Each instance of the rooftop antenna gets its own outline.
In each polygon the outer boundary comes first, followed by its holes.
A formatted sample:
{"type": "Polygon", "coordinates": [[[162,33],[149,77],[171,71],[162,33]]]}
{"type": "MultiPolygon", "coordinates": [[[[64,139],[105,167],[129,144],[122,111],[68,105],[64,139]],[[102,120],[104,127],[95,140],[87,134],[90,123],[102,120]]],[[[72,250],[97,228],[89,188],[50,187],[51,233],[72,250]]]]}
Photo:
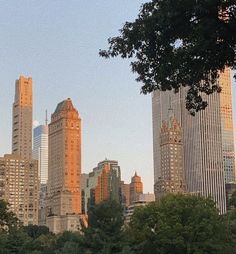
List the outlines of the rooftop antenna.
{"type": "Polygon", "coordinates": [[[45,112],[45,124],[47,127],[48,124],[48,120],[47,109],[45,112]]]}
{"type": "Polygon", "coordinates": [[[171,101],[171,97],[169,94],[169,104],[168,113],[169,117],[172,117],[173,115],[173,110],[171,101]]]}

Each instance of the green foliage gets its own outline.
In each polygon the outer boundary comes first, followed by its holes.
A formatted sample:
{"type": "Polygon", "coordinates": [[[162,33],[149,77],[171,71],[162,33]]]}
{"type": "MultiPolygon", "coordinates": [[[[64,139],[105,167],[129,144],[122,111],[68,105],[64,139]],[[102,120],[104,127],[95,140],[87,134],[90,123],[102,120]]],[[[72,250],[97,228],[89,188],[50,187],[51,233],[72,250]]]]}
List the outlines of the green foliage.
{"type": "Polygon", "coordinates": [[[28,236],[34,239],[35,239],[42,235],[46,235],[49,234],[49,229],[45,226],[29,225],[28,226],[24,226],[23,229],[25,233],[27,233],[28,236]]]}
{"type": "Polygon", "coordinates": [[[0,232],[0,254],[70,254],[68,253],[79,254],[156,254],[236,254],[236,209],[223,216],[219,214],[212,200],[190,195],[168,195],[159,202],[154,202],[145,207],[137,208],[134,213],[128,226],[124,227],[122,209],[115,201],[109,200],[93,207],[89,212],[89,228],[84,228],[82,232],[66,232],[56,235],[49,233],[47,227],[33,226],[22,227],[15,230],[0,232]]]}
{"type": "Polygon", "coordinates": [[[15,230],[19,225],[20,224],[18,219],[16,217],[14,213],[9,210],[9,208],[8,203],[3,200],[0,200],[0,232],[4,231],[15,230]]]}
{"type": "Polygon", "coordinates": [[[229,201],[230,206],[234,206],[232,207],[236,208],[236,191],[234,191],[229,201]]]}
{"type": "Polygon", "coordinates": [[[117,202],[113,200],[108,200],[97,205],[91,208],[89,212],[89,227],[84,230],[84,239],[85,249],[89,250],[88,254],[89,253],[96,253],[113,254],[121,252],[124,244],[122,228],[123,224],[123,210],[121,206],[117,202]]]}
{"type": "Polygon", "coordinates": [[[235,0],[153,0],[142,5],[139,15],[134,22],[126,22],[124,26],[120,31],[120,36],[108,38],[109,50],[100,50],[100,55],[107,58],[119,56],[132,59],[131,65],[132,71],[138,74],[137,81],[141,81],[143,85],[141,90],[144,94],[149,93],[157,89],[164,91],[173,89],[177,93],[182,85],[188,87],[188,91],[186,99],[186,108],[193,114],[207,106],[207,102],[202,99],[202,93],[209,94],[221,91],[220,84],[217,83],[219,72],[224,70],[226,66],[236,68],[236,9],[235,0]]]}
{"type": "Polygon", "coordinates": [[[145,207],[139,208],[135,211],[128,229],[127,230],[127,235],[130,239],[130,243],[135,253],[142,253],[151,254],[157,253],[158,249],[160,254],[184,254],[223,253],[225,250],[230,248],[231,243],[227,237],[228,233],[227,229],[212,200],[190,195],[168,195],[162,199],[157,203],[152,203],[145,207]]]}
{"type": "Polygon", "coordinates": [[[58,236],[56,243],[54,247],[55,253],[58,254],[70,253],[77,254],[84,253],[83,242],[82,235],[78,232],[74,232],[74,233],[66,231],[58,236]]]}

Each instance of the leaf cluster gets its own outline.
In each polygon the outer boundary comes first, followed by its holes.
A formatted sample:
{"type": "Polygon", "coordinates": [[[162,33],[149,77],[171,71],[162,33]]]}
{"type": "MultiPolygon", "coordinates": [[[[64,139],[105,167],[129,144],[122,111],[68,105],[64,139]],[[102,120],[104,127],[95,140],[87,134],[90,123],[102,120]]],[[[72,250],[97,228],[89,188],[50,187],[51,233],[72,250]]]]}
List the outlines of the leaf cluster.
{"type": "Polygon", "coordinates": [[[99,55],[106,58],[120,56],[123,58],[132,58],[131,65],[132,71],[138,74],[137,81],[142,82],[141,92],[146,94],[158,89],[162,91],[171,90],[178,92],[182,86],[188,88],[186,99],[186,107],[192,114],[206,108],[207,102],[203,100],[202,94],[211,94],[221,91],[221,85],[218,81],[219,73],[225,70],[226,67],[235,68],[236,62],[236,7],[235,0],[153,0],[142,5],[138,16],[134,22],[126,22],[122,29],[120,29],[120,35],[108,39],[109,46],[108,50],[100,50],[99,55]]]}

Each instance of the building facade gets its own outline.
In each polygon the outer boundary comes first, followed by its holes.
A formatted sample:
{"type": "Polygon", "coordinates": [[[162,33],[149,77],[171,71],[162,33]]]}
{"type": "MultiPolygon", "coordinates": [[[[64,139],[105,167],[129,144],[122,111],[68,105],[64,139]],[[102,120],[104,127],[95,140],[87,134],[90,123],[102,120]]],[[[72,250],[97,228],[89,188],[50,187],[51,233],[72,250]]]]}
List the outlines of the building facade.
{"type": "Polygon", "coordinates": [[[221,117],[222,137],[223,162],[223,163],[225,175],[225,182],[227,183],[234,182],[235,180],[235,160],[234,141],[233,118],[233,114],[232,109],[233,111],[232,102],[231,73],[230,69],[226,69],[225,72],[221,73],[219,80],[219,82],[222,87],[222,91],[220,95],[220,113],[221,117]]]}
{"type": "Polygon", "coordinates": [[[48,183],[48,195],[52,200],[50,207],[52,213],[56,215],[64,215],[68,213],[73,213],[80,214],[81,212],[80,182],[81,168],[81,120],[78,112],[74,107],[71,100],[67,99],[58,104],[56,109],[51,118],[51,122],[49,125],[49,160],[48,183]]]}
{"type": "Polygon", "coordinates": [[[120,166],[118,165],[118,161],[105,159],[105,160],[98,163],[97,167],[94,168],[92,172],[90,172],[87,182],[87,186],[85,190],[85,213],[89,212],[88,211],[89,207],[93,206],[111,198],[111,199],[116,200],[120,204],[122,199],[121,188],[121,181],[120,166]]]}
{"type": "Polygon", "coordinates": [[[143,184],[140,176],[137,175],[137,173],[136,171],[134,175],[131,179],[130,188],[130,204],[132,204],[136,201],[139,200],[139,195],[142,194],[143,194],[143,184]]]}
{"type": "Polygon", "coordinates": [[[125,181],[121,181],[121,187],[122,201],[122,205],[125,209],[126,208],[130,205],[130,184],[127,184],[123,182],[125,181]]]}
{"type": "Polygon", "coordinates": [[[168,120],[162,122],[160,134],[160,142],[161,172],[160,176],[155,183],[154,188],[156,199],[160,198],[164,195],[168,193],[181,193],[185,192],[185,185],[183,165],[183,146],[182,133],[182,129],[180,125],[177,120],[172,113],[172,109],[169,109],[170,115],[168,120]]]}
{"type": "Polygon", "coordinates": [[[144,194],[140,194],[137,200],[128,206],[125,212],[125,224],[128,224],[131,220],[131,218],[136,208],[148,205],[150,203],[155,201],[155,195],[151,193],[146,193],[144,194]]]}
{"type": "Polygon", "coordinates": [[[26,159],[28,160],[32,158],[32,78],[28,78],[21,76],[15,83],[15,97],[13,105],[12,141],[12,153],[19,155],[22,159],[26,159]]]}
{"type": "Polygon", "coordinates": [[[38,202],[39,198],[38,195],[39,191],[38,170],[37,160],[26,160],[17,155],[4,155],[4,157],[0,157],[0,198],[5,200],[9,203],[11,211],[15,213],[18,219],[26,226],[30,224],[38,225],[38,202]]]}
{"type": "Polygon", "coordinates": [[[61,220],[65,221],[65,216],[74,215],[81,216],[81,188],[80,184],[81,174],[81,120],[78,112],[73,105],[71,99],[68,98],[57,105],[55,112],[51,115],[51,122],[49,125],[49,158],[47,196],[47,207],[48,211],[47,224],[52,232],[54,227],[54,222],[57,223],[61,220]]]}
{"type": "Polygon", "coordinates": [[[102,173],[98,176],[96,188],[95,186],[95,204],[99,204],[101,202],[109,199],[110,198],[117,201],[119,203],[120,203],[121,197],[121,185],[120,187],[121,179],[120,168],[117,161],[109,160],[105,160],[103,161],[98,163],[97,169],[95,168],[94,170],[102,171],[102,173]]]}
{"type": "Polygon", "coordinates": [[[38,160],[39,170],[39,174],[40,182],[41,184],[45,184],[47,183],[48,175],[48,126],[46,125],[41,125],[34,128],[33,135],[33,159],[38,160]]]}
{"type": "MultiPolygon", "coordinates": [[[[183,135],[183,154],[185,174],[186,191],[192,193],[200,194],[207,197],[212,197],[216,203],[220,213],[226,213],[225,176],[229,170],[228,175],[235,175],[230,171],[234,172],[234,167],[232,163],[234,160],[234,149],[232,145],[233,139],[233,135],[231,130],[232,124],[232,109],[231,102],[232,100],[230,79],[225,77],[230,75],[227,69],[220,77],[219,81],[222,86],[222,93],[217,93],[207,96],[203,94],[203,98],[208,102],[208,107],[204,110],[197,113],[194,117],[190,115],[185,106],[186,89],[182,89],[176,94],[171,91],[162,92],[158,91],[154,92],[152,98],[153,120],[153,140],[154,162],[154,183],[156,183],[161,174],[160,134],[162,120],[167,120],[168,114],[168,104],[169,98],[171,98],[174,114],[182,129],[183,135]],[[227,139],[231,140],[229,146],[223,146],[227,143],[227,139]],[[229,102],[227,106],[223,106],[226,99],[229,102]],[[226,131],[226,122],[230,126],[226,131]],[[231,150],[226,152],[226,147],[231,150]],[[227,157],[230,153],[232,157],[227,157]],[[227,107],[227,110],[222,110],[227,107]]],[[[232,177],[227,177],[228,179],[232,177]]]]}

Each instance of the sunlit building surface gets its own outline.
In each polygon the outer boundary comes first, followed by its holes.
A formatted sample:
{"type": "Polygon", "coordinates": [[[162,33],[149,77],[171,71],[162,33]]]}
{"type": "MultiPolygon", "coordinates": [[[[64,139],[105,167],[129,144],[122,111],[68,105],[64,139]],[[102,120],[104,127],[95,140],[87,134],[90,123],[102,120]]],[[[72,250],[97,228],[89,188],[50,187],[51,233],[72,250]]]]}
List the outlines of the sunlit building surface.
{"type": "Polygon", "coordinates": [[[130,188],[130,204],[132,204],[136,201],[139,200],[139,195],[142,194],[143,194],[143,184],[140,176],[137,175],[137,173],[136,171],[134,175],[131,179],[130,188]]]}
{"type": "Polygon", "coordinates": [[[36,160],[32,160],[32,78],[28,78],[21,76],[15,83],[15,96],[13,105],[12,126],[12,155],[6,155],[0,159],[1,166],[1,173],[2,183],[1,198],[5,199],[9,204],[11,209],[16,215],[20,221],[22,221],[23,225],[38,224],[38,208],[39,192],[38,169],[38,163],[36,160]]]}
{"type": "Polygon", "coordinates": [[[235,181],[235,161],[234,142],[233,123],[232,100],[231,77],[231,73],[230,69],[226,69],[226,71],[220,75],[220,77],[219,82],[223,89],[220,95],[220,109],[221,115],[222,137],[223,158],[223,162],[225,174],[225,179],[226,183],[229,183],[235,181]]]}
{"type": "Polygon", "coordinates": [[[32,159],[32,78],[28,78],[21,76],[15,83],[15,97],[13,107],[12,140],[12,153],[19,155],[23,159],[32,159]]]}
{"type": "Polygon", "coordinates": [[[105,159],[105,160],[98,163],[97,167],[94,168],[92,172],[89,173],[89,177],[87,182],[87,186],[85,192],[85,207],[87,213],[89,207],[93,206],[102,202],[106,200],[111,199],[116,201],[120,204],[122,202],[121,191],[121,181],[120,166],[118,165],[118,161],[105,159]]]}
{"type": "Polygon", "coordinates": [[[49,125],[49,158],[47,196],[48,198],[47,204],[48,214],[47,221],[47,225],[52,232],[61,232],[61,230],[73,230],[70,228],[65,228],[64,225],[69,225],[70,220],[79,221],[78,217],[81,215],[81,188],[80,184],[81,174],[81,120],[78,112],[73,105],[71,99],[66,99],[57,105],[55,112],[51,115],[51,122],[49,125]],[[67,214],[69,217],[66,219],[67,214]]]}
{"type": "Polygon", "coordinates": [[[38,224],[38,199],[39,201],[38,192],[39,185],[38,178],[38,166],[36,160],[26,160],[22,159],[17,155],[4,155],[4,157],[0,157],[0,198],[6,200],[10,205],[10,209],[15,213],[17,217],[25,226],[31,224],[38,224]]]}
{"type": "Polygon", "coordinates": [[[234,154],[232,124],[232,106],[231,85],[229,77],[230,73],[227,69],[221,76],[220,80],[222,87],[222,94],[214,94],[207,96],[203,95],[203,98],[207,100],[208,106],[205,110],[197,113],[195,117],[191,116],[185,107],[185,99],[186,93],[183,88],[177,95],[170,91],[165,92],[155,91],[152,98],[153,120],[153,139],[154,161],[154,183],[156,183],[161,174],[160,134],[161,124],[163,120],[167,120],[168,114],[168,104],[169,98],[171,98],[174,114],[180,124],[183,131],[183,151],[186,188],[187,192],[199,194],[212,197],[215,201],[220,212],[224,213],[226,209],[225,176],[227,181],[234,176],[234,154]]]}

